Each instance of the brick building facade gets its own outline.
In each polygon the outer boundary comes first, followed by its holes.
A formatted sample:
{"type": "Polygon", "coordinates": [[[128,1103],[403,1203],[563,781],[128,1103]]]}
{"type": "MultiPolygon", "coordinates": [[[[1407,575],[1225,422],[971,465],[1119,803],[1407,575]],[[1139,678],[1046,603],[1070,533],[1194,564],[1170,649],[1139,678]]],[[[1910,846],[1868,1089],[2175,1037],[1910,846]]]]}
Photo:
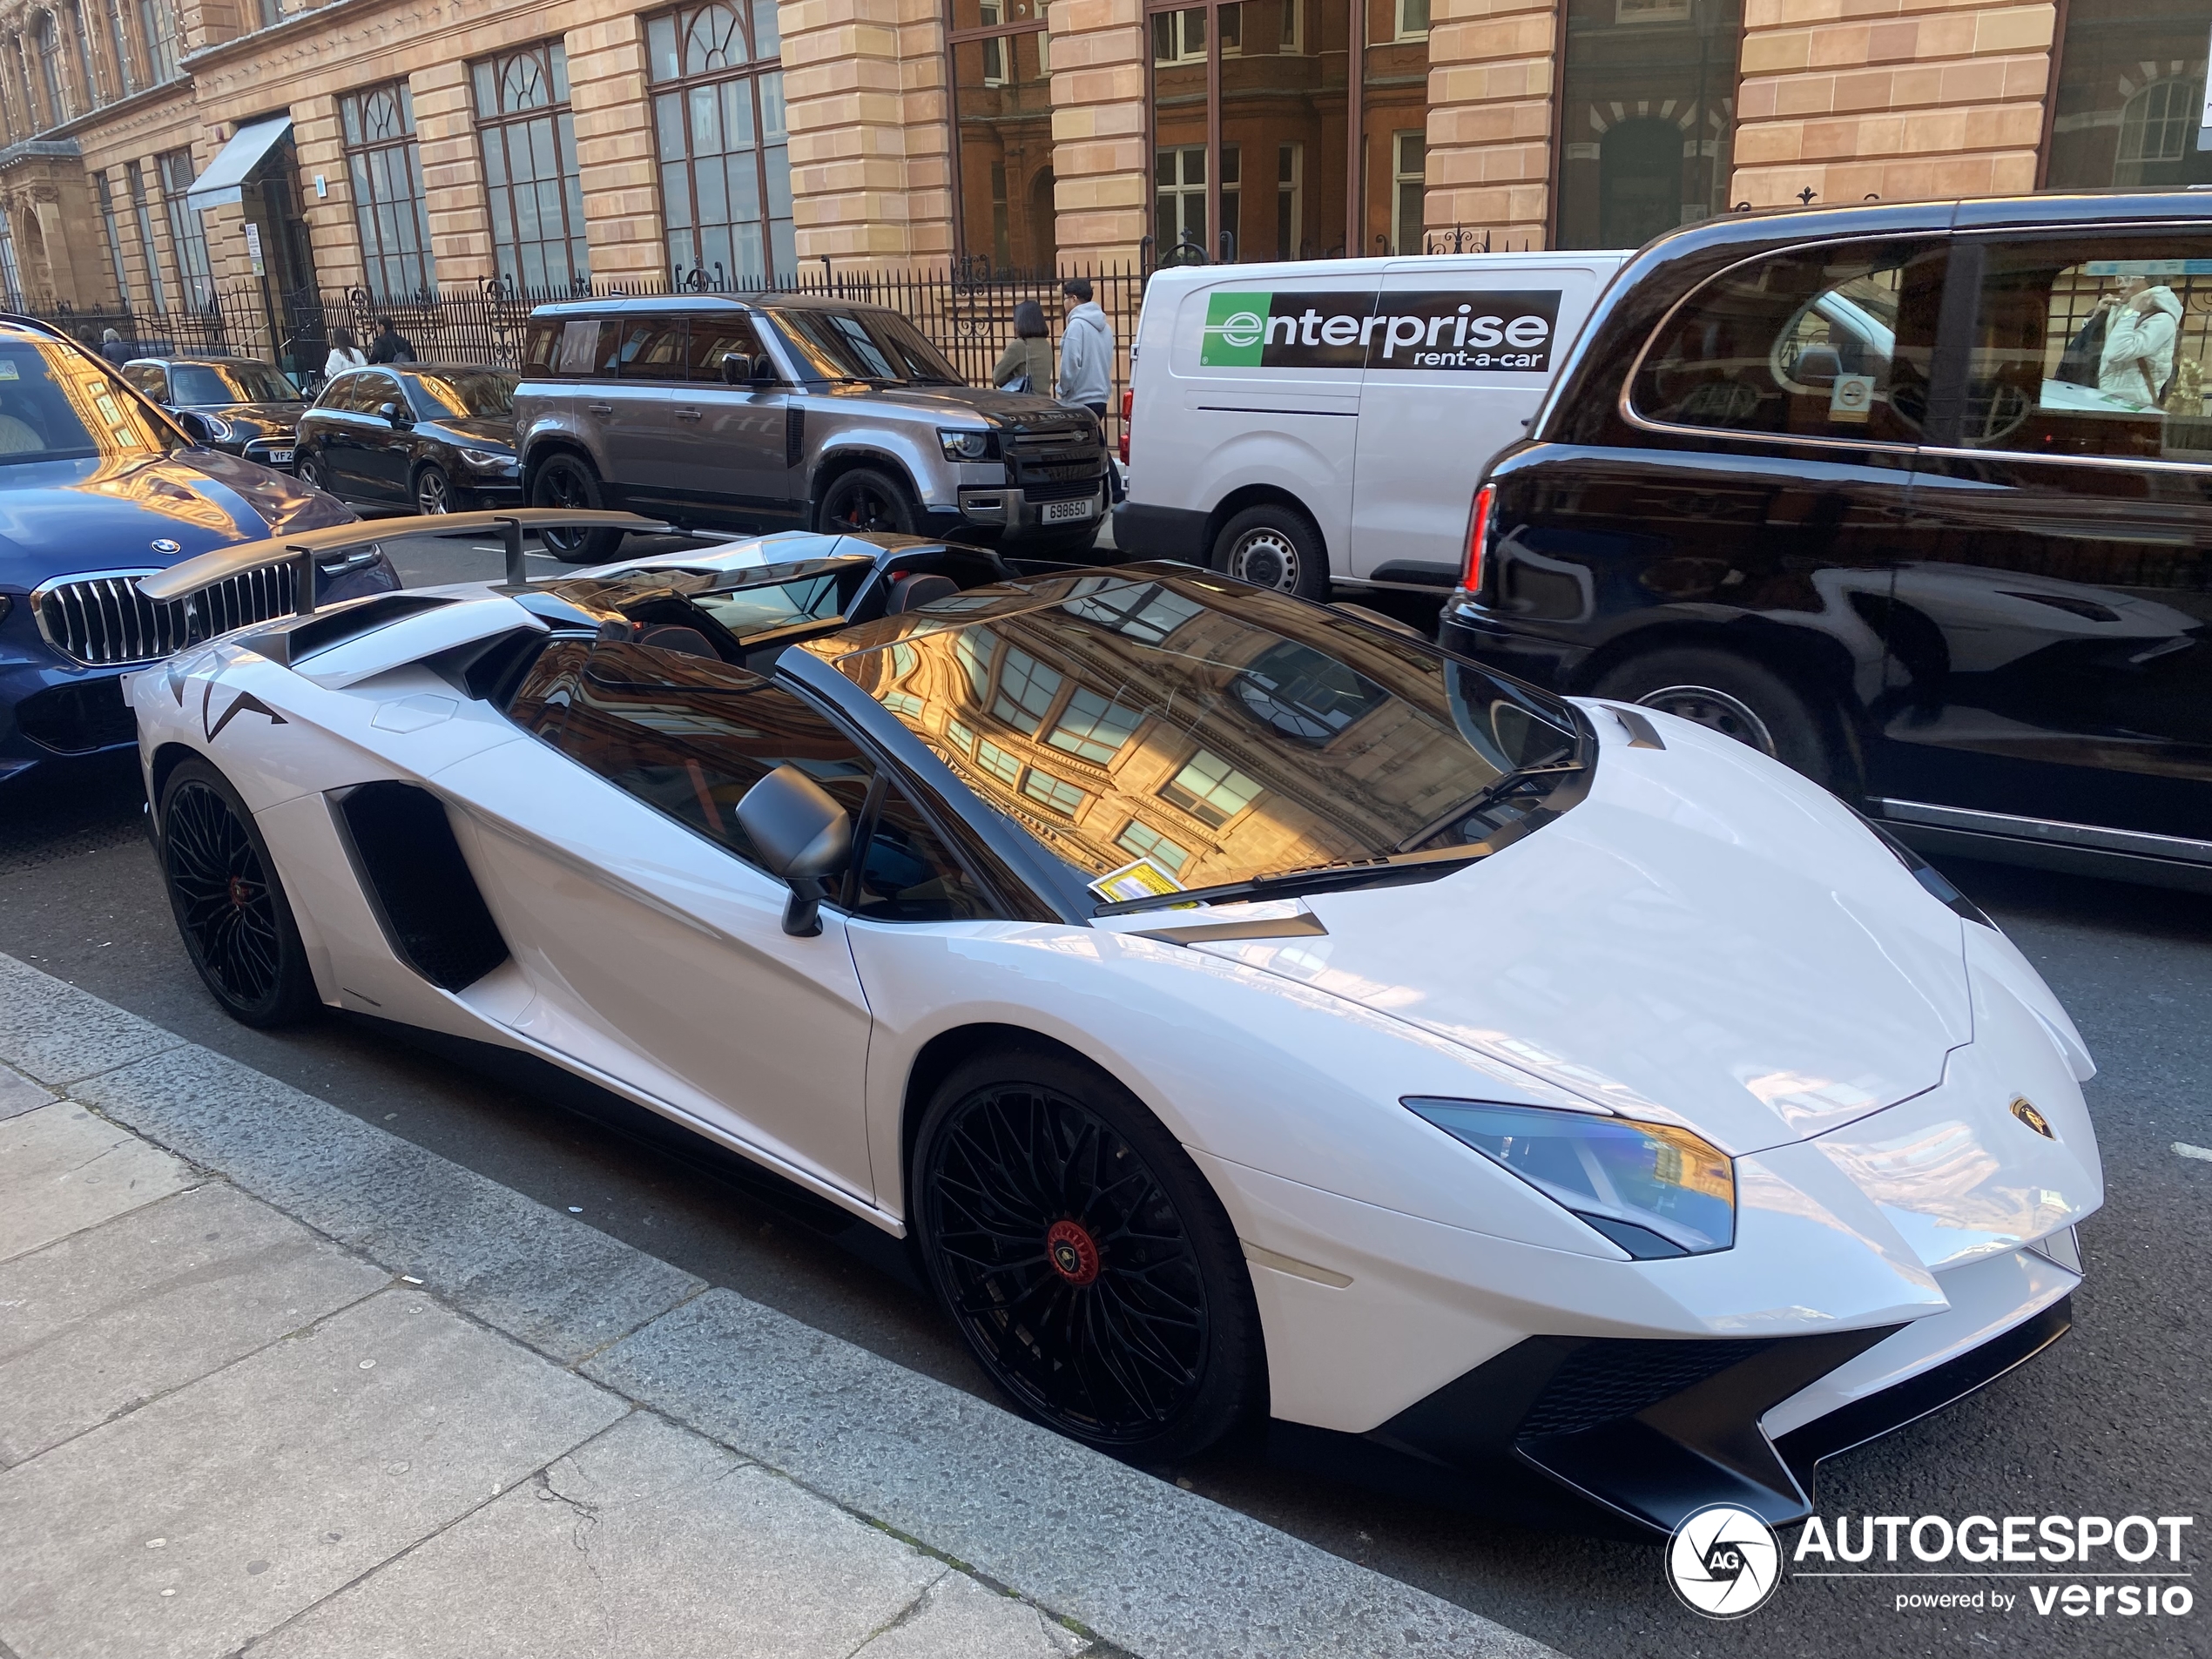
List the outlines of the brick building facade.
{"type": "Polygon", "coordinates": [[[508,277],[525,290],[691,280],[721,287],[859,265],[1035,270],[1157,260],[1177,242],[1212,260],[1415,251],[1460,231],[1514,245],[1619,246],[1736,205],[2212,179],[2195,147],[2212,9],[2161,0],[17,0],[0,15],[0,285],[17,300],[176,312],[220,289],[402,294],[508,277]]]}

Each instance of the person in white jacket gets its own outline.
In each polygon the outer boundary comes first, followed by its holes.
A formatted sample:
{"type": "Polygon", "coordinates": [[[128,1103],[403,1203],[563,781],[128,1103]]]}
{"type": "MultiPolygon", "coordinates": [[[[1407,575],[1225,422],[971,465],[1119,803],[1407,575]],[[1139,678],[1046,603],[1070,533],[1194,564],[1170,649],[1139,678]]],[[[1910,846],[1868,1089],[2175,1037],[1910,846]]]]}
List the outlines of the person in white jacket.
{"type": "Polygon", "coordinates": [[[2182,306],[2172,289],[2138,274],[2098,302],[2107,314],[2105,341],[2100,358],[2098,389],[2143,409],[2155,408],[2173,372],[2182,306]]]}

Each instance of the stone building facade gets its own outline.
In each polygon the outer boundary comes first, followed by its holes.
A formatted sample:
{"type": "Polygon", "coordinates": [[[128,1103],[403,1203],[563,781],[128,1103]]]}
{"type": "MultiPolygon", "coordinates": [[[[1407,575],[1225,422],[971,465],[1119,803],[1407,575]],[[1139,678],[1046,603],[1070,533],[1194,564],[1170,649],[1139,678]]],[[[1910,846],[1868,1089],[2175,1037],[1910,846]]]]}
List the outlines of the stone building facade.
{"type": "Polygon", "coordinates": [[[0,281],[13,302],[174,314],[236,289],[280,296],[360,287],[378,297],[465,287],[503,275],[528,292],[566,291],[579,282],[733,286],[869,266],[1022,270],[1420,251],[1443,239],[1488,236],[1491,246],[1623,246],[1703,215],[1750,205],[2212,179],[2196,144],[2212,8],[2172,0],[12,0],[0,7],[0,281]]]}

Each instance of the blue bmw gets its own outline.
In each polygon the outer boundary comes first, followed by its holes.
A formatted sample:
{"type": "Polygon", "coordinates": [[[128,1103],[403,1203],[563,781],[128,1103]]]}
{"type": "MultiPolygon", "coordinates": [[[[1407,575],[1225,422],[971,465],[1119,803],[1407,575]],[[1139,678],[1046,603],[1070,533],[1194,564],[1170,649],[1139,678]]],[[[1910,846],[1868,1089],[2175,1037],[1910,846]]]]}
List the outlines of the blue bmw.
{"type": "MultiPolygon", "coordinates": [[[[293,569],[281,565],[250,571],[189,600],[157,604],[138,592],[137,578],[215,548],[351,521],[355,513],[332,497],[287,475],[200,445],[193,415],[167,415],[148,401],[109,364],[44,323],[0,314],[0,781],[21,778],[57,756],[79,756],[132,745],[135,726],[118,684],[122,673],[195,642],[293,609],[293,569]]],[[[320,570],[317,596],[323,602],[395,588],[399,579],[380,549],[335,557],[320,570]]]]}

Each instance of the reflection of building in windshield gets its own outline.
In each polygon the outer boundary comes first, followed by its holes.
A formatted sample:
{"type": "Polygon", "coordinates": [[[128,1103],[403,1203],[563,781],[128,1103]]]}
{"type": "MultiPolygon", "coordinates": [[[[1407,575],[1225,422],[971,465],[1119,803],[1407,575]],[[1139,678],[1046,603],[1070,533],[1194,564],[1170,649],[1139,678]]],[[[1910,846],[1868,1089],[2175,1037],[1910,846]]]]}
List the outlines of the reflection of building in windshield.
{"type": "Polygon", "coordinates": [[[1332,631],[1327,652],[1160,584],[1116,581],[1057,605],[934,631],[925,612],[905,640],[843,661],[846,672],[930,745],[967,784],[1080,870],[1097,875],[1147,857],[1188,887],[1393,852],[1493,778],[1453,725],[1436,666],[1357,630],[1332,631]]]}
{"type": "Polygon", "coordinates": [[[239,538],[242,534],[233,516],[219,502],[195,492],[186,482],[199,475],[180,468],[173,475],[167,466],[150,463],[150,453],[142,448],[133,454],[105,456],[93,472],[70,486],[74,489],[116,498],[226,537],[239,538]]]}

